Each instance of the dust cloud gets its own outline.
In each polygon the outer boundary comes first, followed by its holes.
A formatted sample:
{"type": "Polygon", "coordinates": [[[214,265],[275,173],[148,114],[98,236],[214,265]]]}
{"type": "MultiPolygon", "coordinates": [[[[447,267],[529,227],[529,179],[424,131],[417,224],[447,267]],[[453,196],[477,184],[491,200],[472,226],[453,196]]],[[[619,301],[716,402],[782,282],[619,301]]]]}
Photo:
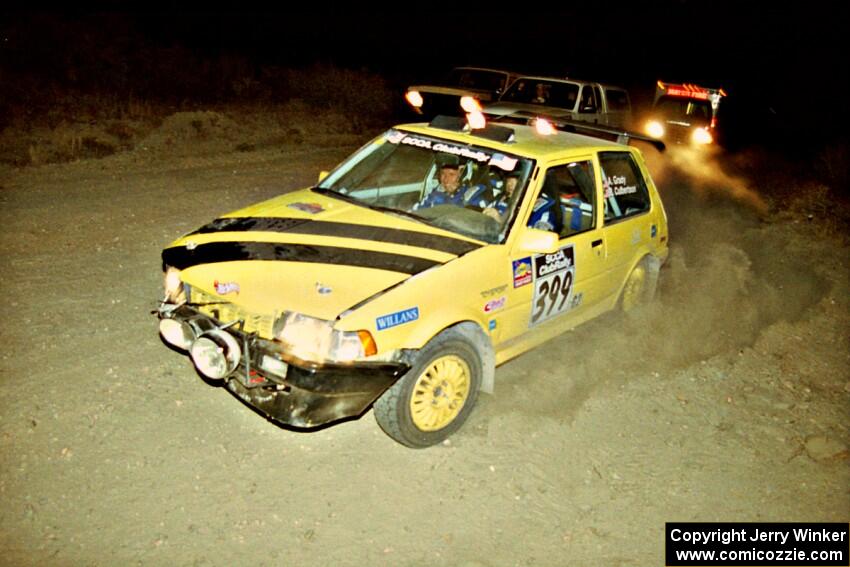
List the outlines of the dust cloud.
{"type": "Polygon", "coordinates": [[[613,312],[550,341],[543,346],[502,367],[502,375],[519,374],[512,379],[522,383],[521,395],[511,394],[511,407],[501,407],[499,399],[491,411],[517,411],[528,416],[557,416],[568,419],[601,385],[624,383],[639,375],[665,375],[723,353],[736,354],[754,343],[763,329],[780,320],[796,320],[827,292],[828,285],[819,277],[804,255],[795,253],[788,231],[776,231],[766,215],[767,205],[753,181],[726,171],[720,166],[724,156],[719,152],[701,153],[686,150],[650,156],[649,167],[664,202],[670,229],[670,256],[662,269],[656,300],[628,314],[613,312]]]}
{"type": "Polygon", "coordinates": [[[652,336],[664,337],[657,347],[670,362],[687,364],[728,349],[742,348],[752,343],[763,328],[781,319],[794,320],[823,296],[828,288],[803,256],[793,254],[793,244],[788,233],[773,230],[762,188],[752,180],[729,171],[732,158],[719,149],[672,148],[660,163],[655,155],[653,165],[660,170],[652,172],[666,207],[670,228],[670,257],[662,272],[659,300],[656,305],[648,306],[643,315],[653,330],[652,336]]]}

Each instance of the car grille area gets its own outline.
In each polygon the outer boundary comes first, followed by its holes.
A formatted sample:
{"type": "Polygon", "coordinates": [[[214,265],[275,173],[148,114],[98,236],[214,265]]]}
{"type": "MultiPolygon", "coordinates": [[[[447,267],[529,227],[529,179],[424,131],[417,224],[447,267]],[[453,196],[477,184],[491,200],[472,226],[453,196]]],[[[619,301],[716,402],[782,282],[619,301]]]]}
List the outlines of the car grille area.
{"type": "Polygon", "coordinates": [[[248,333],[256,333],[265,338],[272,338],[275,316],[252,313],[233,303],[226,300],[220,296],[208,293],[195,287],[189,286],[189,302],[200,312],[214,319],[223,326],[237,321],[235,328],[248,333]]]}

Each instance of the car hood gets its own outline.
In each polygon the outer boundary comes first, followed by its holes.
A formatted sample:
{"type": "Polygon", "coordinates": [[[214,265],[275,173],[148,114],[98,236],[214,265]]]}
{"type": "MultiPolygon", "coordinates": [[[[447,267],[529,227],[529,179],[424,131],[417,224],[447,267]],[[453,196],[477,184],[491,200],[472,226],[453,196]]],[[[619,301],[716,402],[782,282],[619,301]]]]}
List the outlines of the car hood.
{"type": "Polygon", "coordinates": [[[570,118],[572,113],[569,109],[547,106],[531,104],[507,102],[498,102],[488,106],[484,109],[484,113],[493,116],[507,116],[517,114],[524,117],[545,116],[557,118],[570,118]]]}
{"type": "Polygon", "coordinates": [[[249,313],[270,314],[289,310],[331,320],[367,299],[415,275],[439,266],[479,247],[481,243],[401,217],[384,213],[308,190],[285,195],[228,214],[173,242],[162,253],[163,263],[181,270],[181,280],[190,286],[190,302],[220,302],[237,305],[249,313]]]}

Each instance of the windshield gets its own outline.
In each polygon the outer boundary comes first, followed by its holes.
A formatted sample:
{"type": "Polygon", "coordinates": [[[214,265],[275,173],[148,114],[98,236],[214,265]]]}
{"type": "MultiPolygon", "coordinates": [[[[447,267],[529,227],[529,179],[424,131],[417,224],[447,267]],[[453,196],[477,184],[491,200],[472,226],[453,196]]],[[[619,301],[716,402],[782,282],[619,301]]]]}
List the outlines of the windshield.
{"type": "Polygon", "coordinates": [[[579,85],[574,83],[527,78],[521,78],[516,80],[500,99],[502,101],[515,102],[529,104],[536,104],[567,109],[574,109],[579,91],[579,85]]]}
{"type": "Polygon", "coordinates": [[[507,78],[507,74],[502,72],[476,69],[462,68],[456,68],[451,71],[446,79],[446,85],[459,87],[467,89],[483,90],[493,92],[500,91],[504,88],[507,78]]]}
{"type": "Polygon", "coordinates": [[[490,243],[500,243],[506,237],[514,210],[534,165],[531,160],[485,148],[397,130],[391,130],[366,146],[338,167],[316,189],[389,214],[394,214],[490,243]]]}
{"type": "Polygon", "coordinates": [[[674,119],[686,120],[691,123],[697,122],[706,124],[710,122],[712,115],[711,103],[709,101],[665,96],[660,98],[656,104],[656,110],[663,116],[668,119],[674,119]]]}

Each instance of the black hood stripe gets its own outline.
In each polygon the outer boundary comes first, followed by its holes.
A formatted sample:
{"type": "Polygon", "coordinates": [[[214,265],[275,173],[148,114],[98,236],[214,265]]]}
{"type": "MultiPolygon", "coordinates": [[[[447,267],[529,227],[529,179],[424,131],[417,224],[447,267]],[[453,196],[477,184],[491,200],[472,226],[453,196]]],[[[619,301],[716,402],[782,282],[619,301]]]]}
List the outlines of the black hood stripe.
{"type": "Polygon", "coordinates": [[[414,231],[349,223],[321,221],[302,219],[267,217],[240,217],[238,218],[219,218],[199,229],[194,234],[202,234],[222,232],[243,232],[256,231],[301,234],[350,238],[419,247],[452,254],[459,256],[479,248],[479,244],[450,237],[414,231]]]}
{"type": "Polygon", "coordinates": [[[342,265],[378,269],[414,275],[441,263],[413,256],[338,247],[262,242],[216,242],[198,245],[191,250],[181,246],[165,249],[162,254],[163,262],[168,265],[182,270],[197,265],[236,261],[255,260],[316,263],[342,265]]]}

